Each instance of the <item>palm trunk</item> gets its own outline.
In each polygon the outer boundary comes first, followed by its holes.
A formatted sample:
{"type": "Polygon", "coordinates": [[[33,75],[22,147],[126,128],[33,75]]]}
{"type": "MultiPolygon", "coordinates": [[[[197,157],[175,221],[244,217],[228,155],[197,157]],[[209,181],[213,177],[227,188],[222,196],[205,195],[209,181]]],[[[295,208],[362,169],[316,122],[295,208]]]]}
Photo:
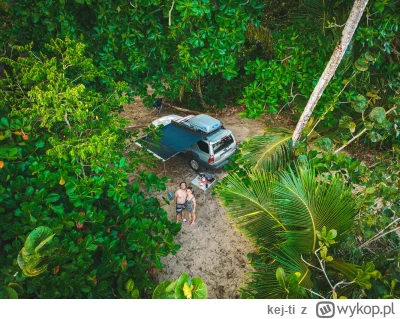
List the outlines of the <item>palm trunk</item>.
{"type": "Polygon", "coordinates": [[[301,138],[301,134],[309,119],[316,105],[332,77],[335,73],[338,66],[352,38],[369,0],[355,0],[354,4],[347,21],[342,33],[342,35],[325,69],[313,91],[307,104],[298,122],[292,138],[293,145],[301,138]]]}

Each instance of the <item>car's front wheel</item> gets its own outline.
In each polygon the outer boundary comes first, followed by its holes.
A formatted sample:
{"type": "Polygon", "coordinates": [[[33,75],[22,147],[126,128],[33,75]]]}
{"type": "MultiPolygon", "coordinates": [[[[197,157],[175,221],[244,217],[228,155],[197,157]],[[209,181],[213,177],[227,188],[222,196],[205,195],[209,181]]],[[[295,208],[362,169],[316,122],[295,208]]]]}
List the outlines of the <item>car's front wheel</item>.
{"type": "Polygon", "coordinates": [[[198,162],[195,158],[192,158],[189,160],[189,164],[192,169],[197,172],[200,168],[200,164],[198,162]]]}

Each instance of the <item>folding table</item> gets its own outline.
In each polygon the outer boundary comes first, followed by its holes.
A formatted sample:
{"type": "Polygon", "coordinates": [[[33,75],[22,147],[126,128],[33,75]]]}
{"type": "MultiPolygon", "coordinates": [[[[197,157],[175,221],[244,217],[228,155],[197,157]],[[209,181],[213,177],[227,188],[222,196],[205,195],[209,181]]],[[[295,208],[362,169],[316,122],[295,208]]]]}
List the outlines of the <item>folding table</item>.
{"type": "Polygon", "coordinates": [[[200,175],[198,175],[191,181],[191,185],[192,184],[201,190],[202,190],[203,194],[203,199],[205,202],[205,192],[211,187],[215,184],[217,179],[214,176],[214,180],[211,183],[203,182],[203,186],[200,186],[201,180],[200,175]]]}

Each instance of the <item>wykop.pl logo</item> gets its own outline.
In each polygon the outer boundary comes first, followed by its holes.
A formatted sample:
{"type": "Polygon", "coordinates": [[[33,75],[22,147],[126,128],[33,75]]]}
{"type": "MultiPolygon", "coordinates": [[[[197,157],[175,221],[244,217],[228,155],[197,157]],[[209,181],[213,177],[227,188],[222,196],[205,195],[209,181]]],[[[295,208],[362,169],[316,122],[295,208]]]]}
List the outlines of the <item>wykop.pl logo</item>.
{"type": "Polygon", "coordinates": [[[316,306],[316,313],[319,318],[330,318],[334,317],[335,313],[335,305],[331,302],[318,302],[316,306]]]}

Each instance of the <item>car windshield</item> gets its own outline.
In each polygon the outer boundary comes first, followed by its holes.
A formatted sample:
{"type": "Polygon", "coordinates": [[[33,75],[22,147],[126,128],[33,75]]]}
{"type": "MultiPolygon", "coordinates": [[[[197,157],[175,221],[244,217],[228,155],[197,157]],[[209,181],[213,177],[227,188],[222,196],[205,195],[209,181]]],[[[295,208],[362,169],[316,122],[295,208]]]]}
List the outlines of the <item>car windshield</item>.
{"type": "Polygon", "coordinates": [[[215,154],[221,151],[225,148],[229,146],[233,143],[233,139],[232,135],[228,135],[228,136],[223,137],[220,141],[214,144],[213,145],[214,154],[215,154]]]}

